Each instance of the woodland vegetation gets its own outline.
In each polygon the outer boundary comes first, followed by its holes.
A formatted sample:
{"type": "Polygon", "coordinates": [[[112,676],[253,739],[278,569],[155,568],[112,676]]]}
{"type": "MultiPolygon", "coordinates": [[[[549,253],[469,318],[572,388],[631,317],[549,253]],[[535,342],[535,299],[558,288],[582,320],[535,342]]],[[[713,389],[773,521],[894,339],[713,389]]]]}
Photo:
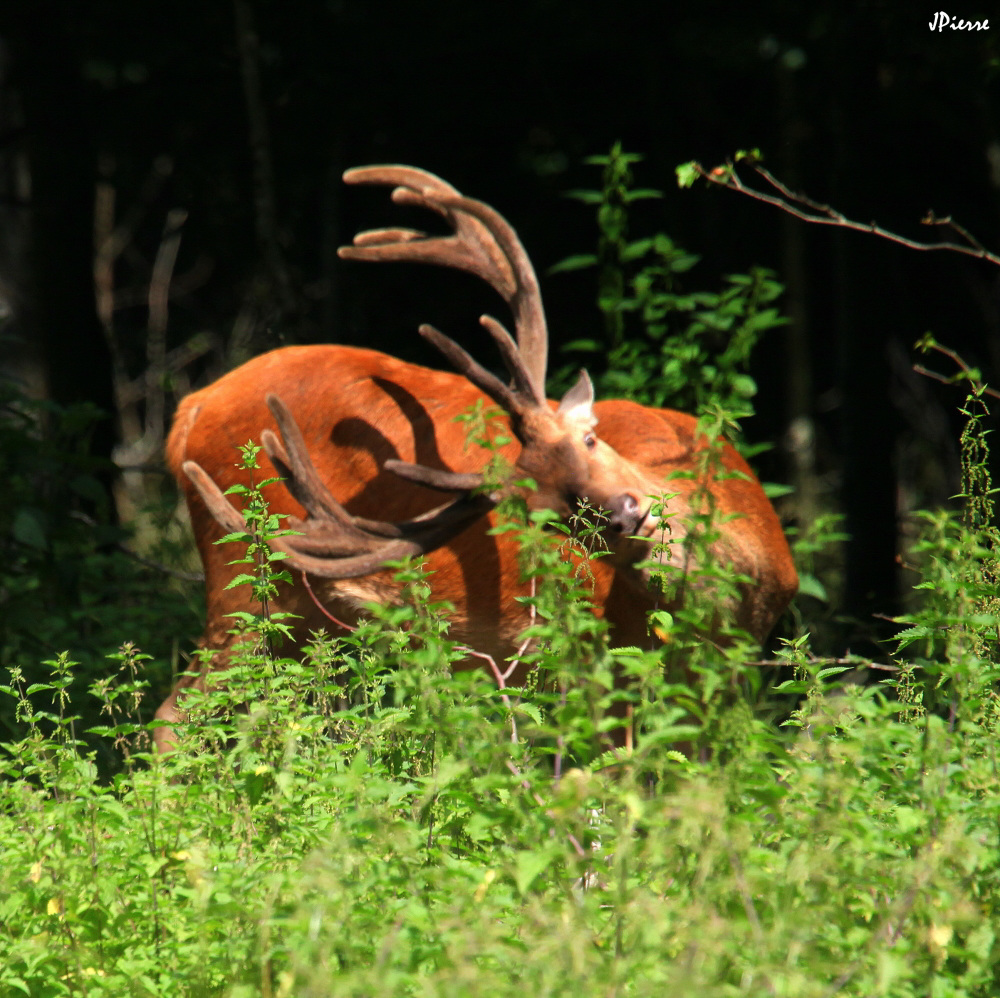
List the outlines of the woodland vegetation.
{"type": "MultiPolygon", "coordinates": [[[[936,31],[906,4],[760,4],[727,11],[640,5],[623,18],[598,4],[527,0],[504,4],[233,0],[233,4],[39,0],[0,7],[0,473],[0,844],[0,994],[41,995],[603,994],[993,996],[998,970],[997,540],[990,444],[1000,361],[1000,31],[936,31]],[[433,365],[414,330],[430,320],[481,356],[487,349],[474,319],[497,306],[473,279],[429,268],[348,266],[335,253],[358,229],[393,223],[378,195],[343,188],[343,169],[372,162],[414,163],[497,207],[513,222],[539,270],[555,346],[549,369],[589,367],[601,392],[698,413],[708,434],[726,433],[756,465],[788,527],[804,586],[765,650],[733,633],[724,648],[700,639],[713,597],[733,581],[709,563],[688,612],[650,621],[655,648],[612,649],[564,555],[574,538],[521,521],[525,569],[536,581],[535,680],[522,690],[498,690],[488,674],[449,672],[459,655],[417,565],[401,566],[413,596],[338,642],[320,636],[300,662],[271,647],[266,611],[246,620],[247,647],[226,691],[206,696],[170,757],[149,752],[148,713],[189,659],[202,619],[196,562],[161,455],[175,401],[251,356],[282,343],[357,342],[433,365]],[[606,751],[626,700],[639,735],[630,753],[606,751]]],[[[712,532],[709,510],[691,543],[712,532]]]]}

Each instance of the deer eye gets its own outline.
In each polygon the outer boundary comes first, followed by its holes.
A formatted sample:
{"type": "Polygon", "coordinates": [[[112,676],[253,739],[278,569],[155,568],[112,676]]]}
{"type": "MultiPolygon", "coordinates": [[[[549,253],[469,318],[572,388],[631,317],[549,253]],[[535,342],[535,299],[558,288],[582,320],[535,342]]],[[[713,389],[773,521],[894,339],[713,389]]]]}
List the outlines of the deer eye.
{"type": "Polygon", "coordinates": [[[591,433],[588,433],[584,436],[583,441],[588,450],[592,450],[596,447],[597,439],[595,434],[591,433]]]}

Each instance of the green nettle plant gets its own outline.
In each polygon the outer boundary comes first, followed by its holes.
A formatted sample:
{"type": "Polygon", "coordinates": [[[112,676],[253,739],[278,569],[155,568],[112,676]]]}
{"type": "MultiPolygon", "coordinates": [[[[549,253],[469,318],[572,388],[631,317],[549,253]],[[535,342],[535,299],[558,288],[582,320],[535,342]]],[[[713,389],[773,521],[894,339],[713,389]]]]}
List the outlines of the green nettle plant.
{"type": "MultiPolygon", "coordinates": [[[[127,646],[115,657],[116,675],[92,687],[105,721],[97,731],[122,753],[122,771],[102,782],[78,726],[69,657],[54,658],[47,682],[27,685],[17,669],[2,690],[28,734],[5,744],[0,769],[0,994],[51,995],[567,995],[571,994],[853,996],[995,995],[999,953],[996,927],[1000,893],[996,607],[997,544],[986,464],[985,395],[974,390],[966,405],[964,514],[928,514],[916,557],[926,600],[906,621],[891,680],[880,687],[837,687],[839,669],[818,666],[803,636],[780,651],[789,671],[777,692],[800,697],[792,716],[774,720],[747,649],[718,612],[733,582],[704,556],[717,525],[708,499],[685,532],[665,533],[663,543],[689,545],[697,573],[664,572],[664,608],[682,586],[689,602],[653,613],[654,648],[608,648],[604,624],[589,609],[581,540],[534,516],[502,527],[520,533],[532,616],[522,654],[529,677],[517,687],[502,680],[507,663],[454,674],[452,665],[468,653],[449,639],[446,608],[433,606],[420,568],[402,565],[409,597],[396,606],[376,606],[353,633],[335,641],[319,633],[300,655],[280,658],[263,611],[238,622],[252,639],[231,674],[196,703],[175,752],[161,758],[148,752],[142,654],[127,646]]],[[[263,597],[281,567],[266,547],[281,521],[257,507],[247,584],[263,597]]]]}
{"type": "MultiPolygon", "coordinates": [[[[290,625],[269,609],[286,573],[269,543],[282,532],[281,516],[262,501],[253,444],[242,449],[247,530],[227,538],[256,608],[233,618],[243,645],[209,690],[189,694],[175,752],[160,757],[150,750],[148,656],[130,642],[109,656],[104,676],[57,653],[32,673],[13,660],[0,693],[11,732],[0,745],[0,995],[57,996],[477,996],[681,995],[804,998],[994,997],[1000,966],[1000,819],[998,661],[1000,553],[988,467],[987,394],[975,375],[964,409],[962,511],[922,513],[922,535],[912,551],[922,601],[905,619],[888,681],[860,689],[812,655],[806,633],[784,643],[780,683],[769,690],[752,645],[726,616],[742,582],[711,556],[722,521],[712,499],[724,438],[751,397],[738,347],[725,359],[690,367],[704,439],[686,523],[667,522],[651,563],[660,599],[642,647],[610,648],[606,625],[590,605],[590,559],[602,556],[597,513],[586,510],[567,526],[512,502],[500,528],[519,537],[529,622],[514,662],[494,662],[449,638],[448,607],[432,603],[429,578],[418,564],[398,564],[406,594],[393,605],[375,605],[346,637],[318,633],[294,655],[282,644],[290,625]],[[113,753],[119,762],[113,776],[97,762],[113,753]],[[470,657],[484,667],[455,672],[470,657]],[[89,703],[76,691],[90,679],[89,703]]],[[[761,331],[769,311],[740,284],[690,307],[671,282],[685,261],[662,248],[630,249],[608,194],[606,216],[602,292],[609,338],[656,293],[670,331],[633,349],[622,331],[615,361],[637,356],[632,388],[660,392],[713,337],[732,303],[731,342],[761,331]],[[625,281],[623,265],[642,258],[659,276],[625,281]]],[[[629,159],[615,150],[604,164],[626,203],[636,195],[620,177],[629,159]]],[[[490,412],[469,413],[470,437],[490,449],[490,412]]],[[[801,542],[805,555],[816,556],[825,526],[801,542]]]]}
{"type": "Polygon", "coordinates": [[[594,267],[598,269],[598,305],[604,320],[604,340],[580,339],[565,348],[606,359],[606,369],[596,378],[599,390],[653,406],[697,412],[712,404],[740,418],[750,415],[757,386],[747,370],[750,354],[762,334],[786,321],[773,304],[784,289],[769,270],[761,269],[726,277],[726,287],[720,292],[684,291],[681,278],[700,260],[664,234],[629,240],[629,209],[635,202],[663,197],[658,190],[632,188],[631,165],[643,157],[625,152],[617,142],[607,155],[589,156],[585,162],[602,167],[602,189],[572,191],[570,196],[596,208],[599,234],[598,253],[571,256],[551,269],[556,272],[594,267]]]}
{"type": "MultiPolygon", "coordinates": [[[[47,681],[51,663],[63,649],[72,647],[75,665],[70,692],[77,711],[85,716],[81,731],[98,722],[97,708],[86,697],[91,682],[107,673],[107,657],[128,640],[138,641],[157,655],[156,670],[166,685],[177,643],[175,635],[194,628],[199,616],[198,603],[163,573],[123,553],[126,532],[110,522],[108,498],[100,481],[101,464],[89,454],[89,439],[101,412],[89,405],[66,407],[29,398],[16,384],[0,376],[0,473],[6,496],[0,508],[0,674],[19,669],[28,686],[47,681]]],[[[0,703],[0,740],[11,740],[23,733],[12,704],[0,703]]],[[[101,770],[114,769],[118,760],[103,751],[100,757],[101,770]]]]}
{"type": "MultiPolygon", "coordinates": [[[[617,142],[606,155],[591,156],[585,161],[603,169],[601,190],[574,190],[569,196],[595,207],[599,236],[597,254],[577,254],[555,265],[551,272],[598,268],[598,306],[603,318],[604,339],[579,339],[566,345],[565,350],[589,356],[591,365],[607,364],[595,379],[600,392],[657,407],[673,408],[703,416],[699,432],[709,440],[723,434],[747,459],[767,449],[767,444],[748,444],[742,437],[740,422],[752,416],[757,385],[749,371],[750,356],[761,336],[786,322],[776,304],[784,289],[771,272],[762,268],[728,276],[721,291],[686,291],[683,278],[700,260],[662,233],[630,240],[630,213],[635,203],[662,198],[661,191],[634,187],[631,167],[643,157],[623,151],[617,142]]],[[[843,540],[840,513],[828,512],[810,524],[790,531],[793,552],[800,571],[800,593],[827,605],[828,595],[821,578],[829,573],[819,568],[828,552],[843,540]]],[[[793,609],[800,629],[807,611],[810,625],[823,626],[812,605],[793,609]]],[[[764,492],[773,499],[789,493],[787,486],[763,482],[764,492]]],[[[571,364],[559,372],[558,379],[568,384],[577,371],[571,364]]]]}

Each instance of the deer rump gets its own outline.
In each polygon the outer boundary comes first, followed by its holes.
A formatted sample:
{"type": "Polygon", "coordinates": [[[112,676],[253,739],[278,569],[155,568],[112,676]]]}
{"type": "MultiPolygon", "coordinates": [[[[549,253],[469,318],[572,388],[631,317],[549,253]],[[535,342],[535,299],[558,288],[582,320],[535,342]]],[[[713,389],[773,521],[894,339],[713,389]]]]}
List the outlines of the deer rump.
{"type": "MultiPolygon", "coordinates": [[[[218,492],[246,479],[235,466],[236,446],[263,437],[269,456],[261,453],[261,478],[283,473],[289,481],[264,491],[273,511],[296,515],[306,530],[325,537],[327,511],[333,509],[336,528],[388,531],[439,508],[446,526],[435,533],[422,531],[412,550],[424,556],[433,598],[452,604],[450,636],[500,661],[512,653],[529,613],[515,597],[528,594],[520,578],[517,542],[508,534],[491,536],[496,496],[473,495],[487,455],[466,443],[466,426],[455,419],[478,401],[503,407],[511,441],[499,450],[519,475],[535,478],[539,491],[525,493],[530,508],[547,507],[565,516],[583,499],[610,510],[609,557],[592,562],[594,610],[607,618],[616,645],[648,645],[646,613],[657,605],[648,588],[648,571],[636,568],[662,536],[663,525],[652,513],[650,495],[679,493],[666,504],[671,550],[662,559],[681,564],[684,517],[691,512],[692,492],[707,484],[671,473],[694,471],[701,446],[693,416],[619,400],[596,402],[585,373],[559,404],[543,398],[546,340],[544,317],[533,271],[514,232],[490,207],[463,197],[433,175],[406,167],[377,167],[348,172],[349,182],[398,183],[392,200],[428,207],[445,216],[456,233],[444,239],[400,229],[361,234],[341,255],[370,260],[413,260],[467,269],[486,279],[506,300],[516,320],[517,343],[492,319],[481,320],[494,337],[513,380],[509,387],[484,370],[456,344],[427,326],[420,332],[445,354],[460,374],[427,369],[375,351],[337,345],[286,347],[257,357],[181,401],[167,444],[168,464],[183,487],[205,573],[207,622],[201,646],[222,651],[200,675],[184,677],[157,712],[158,720],[181,720],[178,698],[189,685],[202,685],[209,671],[227,667],[233,611],[252,610],[246,586],[225,589],[241,568],[217,538],[240,527],[241,518],[218,492]],[[441,508],[441,489],[460,496],[441,508]],[[276,425],[288,450],[274,442],[276,425]]],[[[736,624],[763,641],[797,589],[797,578],[779,520],[750,468],[730,446],[722,447],[720,476],[708,483],[718,515],[719,538],[711,551],[719,563],[752,580],[728,610],[736,624]]],[[[311,556],[308,536],[288,560],[295,585],[281,587],[273,610],[295,614],[294,635],[301,642],[315,629],[338,630],[319,605],[347,624],[357,622],[369,600],[387,604],[400,598],[400,585],[375,555],[354,571],[328,570],[311,556]]],[[[169,728],[157,729],[156,744],[165,749],[174,738],[169,728]]]]}

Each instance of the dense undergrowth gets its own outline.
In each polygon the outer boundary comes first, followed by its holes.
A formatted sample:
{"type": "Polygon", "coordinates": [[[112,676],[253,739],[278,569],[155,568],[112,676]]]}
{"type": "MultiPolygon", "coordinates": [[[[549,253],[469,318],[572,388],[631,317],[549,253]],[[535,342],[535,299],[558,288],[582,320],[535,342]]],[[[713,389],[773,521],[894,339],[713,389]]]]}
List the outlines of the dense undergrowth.
{"type": "Polygon", "coordinates": [[[194,702],[177,751],[162,759],[150,755],[140,653],[124,649],[116,678],[93,685],[107,718],[100,735],[117,745],[126,765],[112,781],[102,781],[75,727],[71,663],[57,659],[48,684],[25,686],[16,673],[6,691],[29,734],[4,746],[0,842],[0,993],[33,995],[580,995],[983,996],[996,994],[1000,808],[997,765],[997,540],[982,446],[982,398],[970,396],[965,513],[928,515],[917,553],[928,600],[906,623],[892,674],[880,685],[835,687],[838,669],[811,660],[806,636],[786,643],[777,693],[800,697],[791,715],[775,721],[773,695],[746,645],[701,642],[679,617],[656,622],[687,648],[690,672],[664,671],[664,650],[610,649],[560,540],[537,521],[522,527],[526,569],[536,581],[532,688],[499,690],[486,670],[452,674],[448,665],[461,657],[419,571],[406,567],[411,597],[405,607],[382,607],[347,640],[316,639],[301,661],[271,657],[248,620],[246,654],[221,691],[194,702]],[[608,748],[628,704],[639,736],[631,751],[608,748]],[[615,670],[633,677],[628,690],[615,689],[615,670]]]}
{"type": "MultiPolygon", "coordinates": [[[[409,587],[404,605],[379,607],[346,639],[318,635],[301,656],[281,657],[282,620],[246,614],[244,653],[218,689],[188,697],[175,753],[153,755],[148,720],[162,693],[164,663],[185,606],[114,556],[115,535],[87,534],[85,516],[59,516],[92,493],[86,461],[59,480],[67,449],[47,451],[22,398],[0,399],[0,453],[11,454],[0,579],[5,682],[0,691],[0,996],[350,996],[633,995],[986,998],[999,992],[1000,796],[997,767],[1000,550],[988,463],[985,395],[970,378],[960,510],[921,513],[921,536],[910,552],[920,599],[901,625],[898,647],[867,686],[844,684],[848,665],[814,656],[808,607],[796,616],[770,667],[747,638],[717,620],[736,582],[706,555],[718,526],[709,500],[667,543],[690,544],[698,575],[661,578],[666,603],[674,586],[690,593],[683,609],[652,614],[648,648],[613,648],[587,602],[587,575],[566,551],[581,544],[540,517],[504,528],[519,531],[534,610],[523,657],[533,666],[526,688],[499,687],[492,670],[451,671],[466,653],[449,638],[447,607],[434,606],[419,567],[400,566],[409,587]],[[131,638],[108,662],[98,650],[113,628],[140,621],[131,638]],[[71,608],[92,624],[95,642],[68,641],[71,608]],[[141,619],[122,612],[128,599],[146,608],[141,619]],[[727,631],[724,643],[703,640],[708,629],[727,631]],[[75,652],[40,655],[34,642],[75,652]]],[[[678,282],[694,260],[664,238],[626,242],[623,206],[650,193],[630,191],[626,154],[604,156],[605,191],[583,197],[600,211],[602,252],[568,265],[598,264],[607,337],[608,380],[652,405],[680,383],[703,408],[702,428],[713,438],[749,406],[755,389],[745,359],[757,335],[781,321],[770,304],[778,290],[768,274],[732,280],[719,295],[686,295],[678,282]],[[640,318],[645,342],[622,332],[628,316],[640,318]]],[[[279,522],[249,493],[254,538],[246,582],[260,599],[283,581],[265,543],[279,522]]],[[[829,517],[801,532],[795,547],[809,601],[826,596],[812,569],[836,527],[829,517]]],[[[699,474],[712,477],[711,446],[699,474]]]]}
{"type": "MultiPolygon", "coordinates": [[[[165,687],[170,682],[171,664],[178,666],[185,635],[196,631],[204,612],[198,588],[164,575],[157,567],[127,554],[128,531],[113,522],[108,497],[101,480],[104,467],[89,453],[89,439],[100,413],[88,405],[65,407],[32,399],[0,373],[0,477],[4,484],[4,500],[0,507],[0,676],[18,667],[32,683],[48,674],[48,665],[61,651],[72,647],[76,663],[71,691],[85,730],[97,722],[99,712],[88,705],[87,687],[108,672],[107,654],[127,641],[137,642],[155,658],[158,685],[165,687]]],[[[20,734],[12,702],[0,702],[0,742],[20,734]]],[[[163,529],[159,550],[150,551],[156,561],[175,560],[177,543],[163,529]]],[[[118,760],[97,740],[102,770],[115,769],[118,760]]],[[[173,511],[173,501],[158,514],[163,523],[173,511]]]]}

